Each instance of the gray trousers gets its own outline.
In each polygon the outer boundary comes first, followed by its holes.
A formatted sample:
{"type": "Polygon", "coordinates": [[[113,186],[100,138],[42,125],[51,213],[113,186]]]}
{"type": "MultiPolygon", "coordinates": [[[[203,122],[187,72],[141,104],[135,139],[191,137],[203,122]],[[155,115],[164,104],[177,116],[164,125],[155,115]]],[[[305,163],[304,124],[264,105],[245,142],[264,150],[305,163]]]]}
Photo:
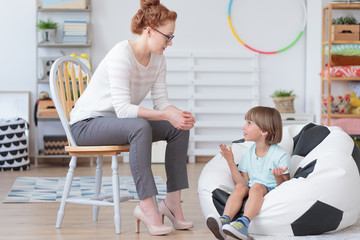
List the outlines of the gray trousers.
{"type": "Polygon", "coordinates": [[[129,161],[137,192],[140,200],[158,194],[151,168],[151,154],[152,142],[162,140],[166,140],[167,144],[165,156],[165,166],[167,178],[167,192],[171,192],[183,189],[188,187],[186,163],[189,135],[189,131],[179,130],[175,128],[167,121],[151,121],[141,118],[125,118],[123,119],[115,117],[100,117],[96,118],[91,118],[83,120],[71,125],[71,131],[76,141],[79,146],[114,145],[130,144],[130,148],[129,161]]]}

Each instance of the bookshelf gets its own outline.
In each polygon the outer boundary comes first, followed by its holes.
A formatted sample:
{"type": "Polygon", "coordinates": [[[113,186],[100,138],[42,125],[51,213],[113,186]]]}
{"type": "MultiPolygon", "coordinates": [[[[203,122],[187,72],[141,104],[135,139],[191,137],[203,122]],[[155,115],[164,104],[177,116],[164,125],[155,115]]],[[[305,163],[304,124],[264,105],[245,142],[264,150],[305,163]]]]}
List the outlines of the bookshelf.
{"type": "Polygon", "coordinates": [[[350,10],[356,11],[360,10],[360,4],[346,4],[332,3],[323,7],[322,18],[322,45],[321,84],[321,93],[322,99],[326,99],[326,105],[327,109],[326,112],[322,110],[321,114],[322,122],[325,118],[325,122],[324,124],[328,126],[332,125],[331,120],[341,119],[351,120],[356,118],[360,118],[360,114],[353,114],[349,113],[345,114],[331,113],[331,98],[328,96],[331,96],[334,89],[334,82],[347,83],[350,81],[360,81],[360,77],[334,77],[329,73],[327,77],[323,74],[328,68],[328,66],[333,66],[332,57],[332,52],[331,54],[332,45],[351,44],[360,44],[360,40],[338,40],[333,37],[332,20],[335,12],[340,10],[343,12],[350,10]]]}
{"type": "MultiPolygon", "coordinates": [[[[36,74],[35,78],[36,84],[36,99],[39,99],[41,92],[46,92],[50,94],[49,85],[49,73],[52,63],[61,56],[75,54],[76,56],[85,55],[89,58],[87,60],[91,63],[92,30],[91,25],[91,0],[79,0],[84,3],[83,7],[79,7],[69,6],[69,3],[65,4],[64,7],[59,6],[55,8],[51,8],[42,4],[41,0],[36,0],[36,24],[41,20],[45,21],[50,18],[53,21],[58,23],[58,27],[56,33],[55,41],[43,41],[39,31],[36,35],[36,74]]],[[[66,135],[57,116],[40,116],[38,111],[34,117],[38,120],[34,130],[35,141],[34,145],[35,149],[34,157],[35,161],[35,167],[38,166],[38,160],[42,158],[69,158],[69,155],[48,155],[44,154],[44,135],[66,135]]]]}

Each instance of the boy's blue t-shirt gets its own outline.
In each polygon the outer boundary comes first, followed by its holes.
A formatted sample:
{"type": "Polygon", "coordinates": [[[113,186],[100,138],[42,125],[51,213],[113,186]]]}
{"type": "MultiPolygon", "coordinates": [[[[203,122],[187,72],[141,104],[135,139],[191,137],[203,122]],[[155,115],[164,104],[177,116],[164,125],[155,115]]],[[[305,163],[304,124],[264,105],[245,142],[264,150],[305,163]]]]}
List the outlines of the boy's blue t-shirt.
{"type": "Polygon", "coordinates": [[[272,144],[269,149],[266,155],[262,158],[256,156],[255,152],[256,144],[253,144],[252,146],[243,150],[241,160],[238,166],[239,171],[248,173],[249,179],[249,188],[255,183],[259,183],[264,185],[268,187],[275,187],[277,186],[275,178],[273,174],[273,169],[277,167],[286,168],[284,167],[288,166],[288,170],[283,173],[285,174],[289,173],[290,167],[290,157],[288,153],[282,148],[276,144],[272,144]]]}

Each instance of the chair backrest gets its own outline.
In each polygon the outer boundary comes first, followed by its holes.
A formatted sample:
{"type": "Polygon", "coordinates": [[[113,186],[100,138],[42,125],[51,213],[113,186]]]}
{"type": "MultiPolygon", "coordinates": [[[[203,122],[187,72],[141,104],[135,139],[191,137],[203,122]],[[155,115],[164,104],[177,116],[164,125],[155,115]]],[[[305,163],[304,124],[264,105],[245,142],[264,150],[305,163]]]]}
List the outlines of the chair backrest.
{"type": "Polygon", "coordinates": [[[70,146],[77,146],[71,132],[69,123],[70,117],[70,113],[76,102],[81,95],[84,91],[89,82],[92,75],[88,67],[78,59],[73,57],[68,56],[64,56],[57,59],[53,64],[51,68],[49,77],[51,97],[54,102],[57,111],[69,142],[70,146]]]}

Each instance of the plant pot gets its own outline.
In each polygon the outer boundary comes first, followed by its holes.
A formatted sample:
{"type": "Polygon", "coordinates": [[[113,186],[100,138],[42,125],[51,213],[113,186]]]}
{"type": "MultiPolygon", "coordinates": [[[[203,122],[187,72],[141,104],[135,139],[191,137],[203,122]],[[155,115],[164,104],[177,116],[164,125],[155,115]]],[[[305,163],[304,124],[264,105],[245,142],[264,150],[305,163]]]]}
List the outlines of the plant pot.
{"type": "Polygon", "coordinates": [[[41,30],[40,31],[40,39],[39,37],[40,43],[55,43],[56,33],[56,29],[43,29],[41,30]]]}
{"type": "Polygon", "coordinates": [[[275,104],[275,108],[281,113],[295,113],[294,106],[294,102],[295,96],[291,96],[287,97],[273,97],[273,100],[275,104]]]}

